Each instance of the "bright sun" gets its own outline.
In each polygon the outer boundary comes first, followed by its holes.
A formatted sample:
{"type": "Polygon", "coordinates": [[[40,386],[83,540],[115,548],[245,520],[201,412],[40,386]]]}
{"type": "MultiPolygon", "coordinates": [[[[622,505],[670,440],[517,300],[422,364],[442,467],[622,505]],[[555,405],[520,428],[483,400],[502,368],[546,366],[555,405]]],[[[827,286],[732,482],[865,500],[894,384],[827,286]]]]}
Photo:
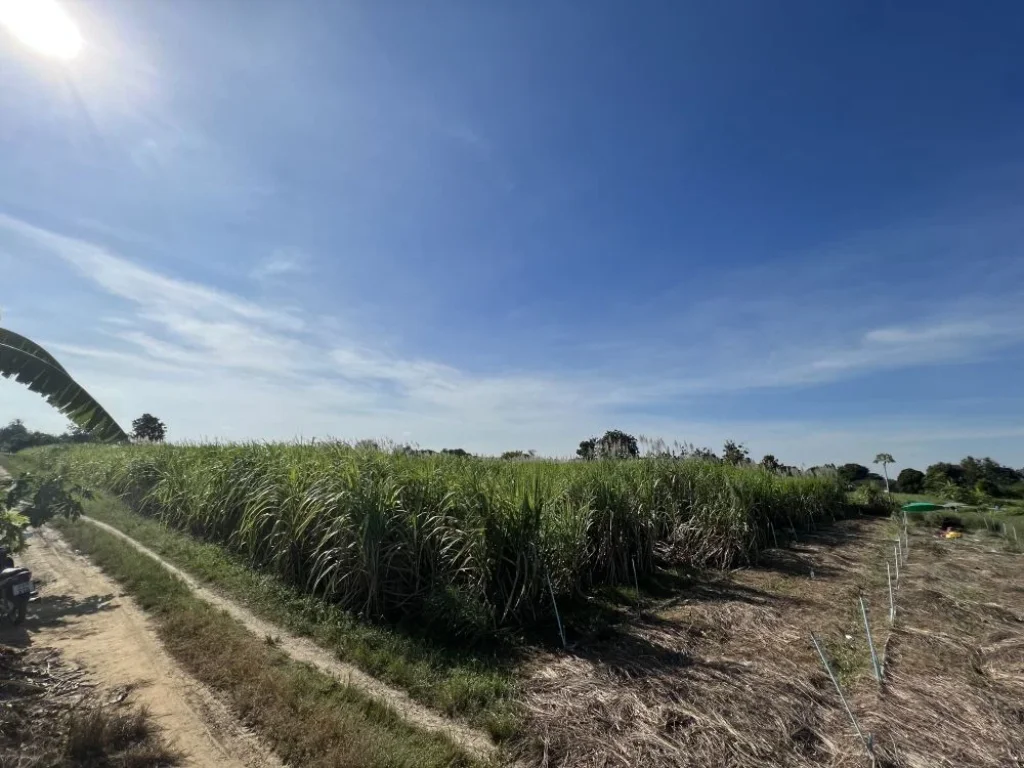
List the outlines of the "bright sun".
{"type": "Polygon", "coordinates": [[[65,60],[75,59],[81,49],[83,41],[78,28],[73,20],[55,0],[0,0],[0,25],[4,26],[16,37],[30,47],[42,54],[65,60]]]}

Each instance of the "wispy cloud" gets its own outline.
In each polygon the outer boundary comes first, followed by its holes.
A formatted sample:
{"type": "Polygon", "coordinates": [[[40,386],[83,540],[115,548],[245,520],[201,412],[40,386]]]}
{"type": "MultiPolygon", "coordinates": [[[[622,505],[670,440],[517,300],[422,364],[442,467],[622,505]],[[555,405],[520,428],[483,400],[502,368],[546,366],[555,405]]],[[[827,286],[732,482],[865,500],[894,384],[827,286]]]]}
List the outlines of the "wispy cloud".
{"type": "Polygon", "coordinates": [[[1024,342],[1024,311],[993,311],[984,320],[969,322],[945,322],[940,320],[911,327],[885,327],[869,330],[856,342],[846,347],[825,352],[808,363],[795,365],[780,371],[775,384],[816,383],[881,370],[948,363],[968,363],[975,362],[1009,345],[1024,342]]]}
{"type": "Polygon", "coordinates": [[[308,269],[309,259],[307,255],[299,249],[291,248],[278,248],[270,256],[260,261],[250,272],[250,277],[258,281],[268,281],[285,276],[306,273],[308,269]]]}
{"type": "Polygon", "coordinates": [[[933,316],[914,325],[884,326],[858,331],[849,328],[842,333],[818,333],[812,324],[800,334],[760,337],[756,321],[749,329],[732,333],[703,348],[641,347],[640,351],[619,347],[614,354],[604,349],[626,372],[611,377],[603,368],[604,403],[627,405],[644,402],[665,402],[681,398],[810,387],[888,371],[921,367],[976,363],[999,356],[1009,348],[1024,343],[1024,306],[1009,299],[1002,301],[989,300],[987,309],[974,309],[974,320],[950,320],[933,316]],[[694,367],[701,370],[701,375],[693,375],[694,367]]]}
{"type": "MultiPolygon", "coordinates": [[[[1011,302],[989,302],[984,312],[969,302],[905,324],[878,323],[836,334],[767,337],[729,336],[722,350],[702,349],[701,376],[686,375],[692,348],[661,347],[645,361],[645,350],[597,355],[616,363],[569,371],[556,365],[526,370],[470,371],[427,356],[407,356],[352,328],[326,330],[302,312],[282,310],[232,293],[158,272],[101,247],[0,215],[0,229],[71,267],[88,284],[121,305],[92,320],[70,314],[69,329],[48,341],[123,421],[150,409],[174,425],[177,438],[282,438],[331,435],[350,437],[395,435],[432,445],[461,445],[478,451],[517,447],[569,453],[573,440],[611,425],[717,445],[725,435],[748,440],[755,450],[793,451],[796,457],[810,456],[829,440],[846,440],[848,447],[899,434],[891,425],[860,425],[846,432],[826,424],[748,422],[716,425],[685,417],[685,406],[657,418],[644,409],[717,393],[814,385],[880,370],[977,359],[1024,340],[1024,312],[1011,302]]],[[[1024,428],[1011,425],[950,426],[962,441],[981,433],[999,440],[1024,428]]]]}
{"type": "Polygon", "coordinates": [[[975,321],[971,322],[941,323],[936,325],[915,328],[901,327],[891,327],[875,329],[865,334],[864,340],[868,343],[886,345],[932,344],[1018,336],[1024,330],[1010,326],[975,321]]]}
{"type": "MultiPolygon", "coordinates": [[[[367,347],[365,339],[356,340],[333,334],[321,337],[311,330],[302,316],[272,309],[226,292],[170,277],[136,265],[93,244],[49,232],[1,215],[0,226],[29,240],[75,267],[82,275],[106,293],[126,302],[133,315],[132,329],[104,322],[103,335],[115,342],[111,349],[78,344],[57,344],[60,349],[88,364],[101,364],[104,371],[118,370],[134,380],[144,371],[167,373],[172,368],[180,378],[203,376],[203,396],[208,398],[214,381],[234,380],[224,388],[235,391],[239,402],[244,402],[254,382],[265,393],[276,390],[281,399],[278,408],[295,408],[297,395],[303,392],[301,405],[308,408],[312,391],[324,408],[358,403],[368,417],[377,412],[430,413],[432,419],[471,418],[475,423],[495,425],[505,419],[542,419],[554,409],[564,407],[578,394],[567,383],[528,375],[475,376],[437,362],[406,358],[367,347]]],[[[255,427],[264,415],[252,412],[247,420],[255,427]]]]}
{"type": "Polygon", "coordinates": [[[244,320],[256,321],[286,330],[302,330],[303,321],[290,313],[274,310],[225,292],[195,283],[169,277],[137,265],[94,244],[37,227],[0,213],[0,226],[61,258],[76,268],[80,273],[112,295],[141,306],[150,317],[159,317],[165,313],[170,317],[231,315],[244,320]]]}

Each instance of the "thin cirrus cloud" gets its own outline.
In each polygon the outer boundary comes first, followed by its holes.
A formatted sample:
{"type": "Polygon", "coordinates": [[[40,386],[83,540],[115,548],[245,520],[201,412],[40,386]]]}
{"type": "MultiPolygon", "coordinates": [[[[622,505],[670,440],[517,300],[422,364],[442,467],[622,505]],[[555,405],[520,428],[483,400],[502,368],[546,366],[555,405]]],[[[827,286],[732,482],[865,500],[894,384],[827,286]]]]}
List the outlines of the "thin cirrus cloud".
{"type": "MultiPolygon", "coordinates": [[[[85,315],[50,333],[45,342],[72,361],[77,375],[123,420],[150,409],[175,425],[177,438],[285,438],[333,435],[348,437],[406,435],[426,445],[464,445],[474,450],[495,451],[518,445],[557,454],[571,452],[573,439],[614,423],[648,434],[681,435],[692,441],[720,442],[724,433],[770,450],[793,449],[796,458],[831,435],[841,434],[848,445],[870,442],[862,428],[760,421],[717,425],[687,414],[686,401],[718,393],[811,386],[880,370],[974,359],[1020,341],[1020,313],[1010,304],[990,305],[987,317],[966,303],[958,311],[974,310],[973,320],[954,317],[947,311],[910,323],[846,330],[841,338],[777,339],[765,345],[768,355],[715,356],[705,376],[677,374],[663,348],[658,370],[645,369],[642,356],[629,361],[628,374],[597,365],[585,372],[563,370],[472,372],[429,358],[404,356],[357,334],[321,333],[309,315],[264,305],[221,289],[168,276],[87,241],[62,235],[1,214],[0,229],[36,250],[38,255],[65,263],[89,286],[121,302],[120,309],[91,322],[85,315]],[[643,409],[668,402],[681,407],[656,419],[643,409]],[[807,440],[811,428],[822,440],[807,440]]],[[[962,439],[995,433],[980,425],[952,431],[962,439]]]]}
{"type": "Polygon", "coordinates": [[[281,248],[275,250],[271,255],[257,264],[250,272],[250,277],[257,281],[266,282],[289,276],[300,275],[308,272],[310,259],[304,252],[294,248],[281,248]]]}
{"type": "MultiPolygon", "coordinates": [[[[528,376],[488,377],[471,376],[443,364],[372,352],[361,343],[336,337],[322,338],[309,330],[306,318],[293,312],[279,311],[217,289],[172,278],[141,267],[88,242],[59,235],[8,217],[0,217],[0,225],[66,262],[101,290],[128,303],[131,314],[131,329],[121,317],[101,334],[115,348],[58,341],[53,347],[89,362],[101,362],[106,372],[124,364],[126,376],[136,380],[141,372],[174,365],[181,376],[236,376],[231,386],[242,400],[251,376],[260,377],[260,387],[279,387],[280,408],[294,408],[296,391],[313,388],[330,403],[358,403],[387,411],[402,410],[428,405],[435,409],[479,409],[474,418],[490,423],[494,412],[544,411],[544,398],[562,407],[573,395],[555,382],[528,376]]],[[[250,429],[259,430],[259,416],[252,413],[247,420],[250,429]]]]}

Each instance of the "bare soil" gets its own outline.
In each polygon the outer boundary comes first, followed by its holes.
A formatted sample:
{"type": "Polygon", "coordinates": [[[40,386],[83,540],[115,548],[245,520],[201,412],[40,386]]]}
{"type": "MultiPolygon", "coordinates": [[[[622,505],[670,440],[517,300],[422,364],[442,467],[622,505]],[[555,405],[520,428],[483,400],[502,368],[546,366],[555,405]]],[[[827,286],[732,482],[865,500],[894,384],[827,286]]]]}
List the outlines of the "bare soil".
{"type": "Polygon", "coordinates": [[[30,605],[28,618],[20,627],[0,627],[0,644],[24,648],[56,648],[65,660],[86,670],[90,680],[115,701],[129,701],[146,709],[165,735],[170,747],[184,755],[181,765],[202,768],[228,767],[275,768],[280,764],[255,736],[240,725],[220,700],[180,669],[162,647],[144,613],[87,559],[72,552],[56,532],[45,528],[34,532],[26,550],[15,557],[19,564],[31,569],[41,597],[30,605]]]}

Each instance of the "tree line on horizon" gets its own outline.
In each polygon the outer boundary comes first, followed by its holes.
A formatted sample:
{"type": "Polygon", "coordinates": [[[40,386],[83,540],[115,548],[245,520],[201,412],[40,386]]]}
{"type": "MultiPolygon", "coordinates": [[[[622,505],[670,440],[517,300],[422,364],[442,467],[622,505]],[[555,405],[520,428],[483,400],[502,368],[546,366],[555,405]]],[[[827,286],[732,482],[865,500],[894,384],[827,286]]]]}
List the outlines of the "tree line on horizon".
{"type": "MultiPolygon", "coordinates": [[[[68,426],[65,432],[58,435],[29,429],[21,419],[14,419],[5,426],[0,427],[0,453],[14,453],[24,449],[51,445],[102,442],[90,431],[72,422],[68,426]]],[[[133,421],[131,437],[135,441],[158,442],[164,441],[167,429],[165,424],[152,414],[146,413],[133,421]]]]}
{"type": "MultiPolygon", "coordinates": [[[[903,468],[890,485],[893,491],[908,494],[929,494],[940,495],[960,501],[972,501],[974,493],[996,498],[1024,498],[1024,468],[1016,469],[1006,466],[988,457],[979,459],[972,456],[966,456],[957,463],[937,462],[926,467],[924,471],[914,468],[903,468]]],[[[832,469],[850,486],[869,484],[882,485],[883,478],[862,464],[848,463],[841,465],[827,465],[811,469],[832,469]]]]}

